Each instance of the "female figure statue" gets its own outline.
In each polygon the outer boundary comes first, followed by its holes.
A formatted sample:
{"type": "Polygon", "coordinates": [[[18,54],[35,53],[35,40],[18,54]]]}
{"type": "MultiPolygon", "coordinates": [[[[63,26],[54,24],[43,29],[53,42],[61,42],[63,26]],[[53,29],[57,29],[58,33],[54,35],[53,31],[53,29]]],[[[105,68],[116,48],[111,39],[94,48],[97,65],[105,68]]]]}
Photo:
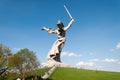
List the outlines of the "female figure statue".
{"type": "Polygon", "coordinates": [[[74,21],[74,20],[72,17],[69,23],[65,28],[64,24],[60,21],[58,21],[57,25],[58,29],[54,30],[56,29],[43,27],[42,30],[46,30],[49,34],[57,34],[57,39],[54,43],[51,49],[48,54],[47,59],[49,60],[53,60],[59,62],[61,62],[60,57],[60,56],[62,49],[64,46],[66,39],[65,34],[66,36],[66,32],[70,27],[74,21]]]}

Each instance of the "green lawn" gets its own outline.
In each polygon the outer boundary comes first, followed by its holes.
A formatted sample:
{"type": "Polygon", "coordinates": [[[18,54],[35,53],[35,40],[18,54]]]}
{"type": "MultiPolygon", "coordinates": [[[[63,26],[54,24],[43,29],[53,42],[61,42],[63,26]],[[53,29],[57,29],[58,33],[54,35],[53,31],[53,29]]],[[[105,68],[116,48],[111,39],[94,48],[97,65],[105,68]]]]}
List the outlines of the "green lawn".
{"type": "MultiPolygon", "coordinates": [[[[120,80],[120,72],[111,72],[103,71],[89,70],[82,69],[70,68],[57,68],[53,73],[47,80],[120,80]]],[[[42,69],[37,70],[27,73],[26,76],[27,76],[26,80],[31,80],[30,76],[37,76],[42,75],[51,68],[44,68],[42,69]]],[[[14,80],[20,75],[16,74],[10,74],[10,76],[9,74],[5,80],[14,80]]]]}
{"type": "Polygon", "coordinates": [[[89,70],[82,69],[68,68],[57,68],[55,71],[47,80],[120,80],[120,72],[111,72],[103,71],[89,70]]]}

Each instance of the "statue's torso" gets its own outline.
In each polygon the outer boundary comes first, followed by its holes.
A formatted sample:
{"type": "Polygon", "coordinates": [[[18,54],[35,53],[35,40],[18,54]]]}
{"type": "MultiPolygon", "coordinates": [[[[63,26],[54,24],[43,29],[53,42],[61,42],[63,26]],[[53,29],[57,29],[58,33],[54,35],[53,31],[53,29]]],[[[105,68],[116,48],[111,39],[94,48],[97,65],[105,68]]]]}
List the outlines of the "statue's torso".
{"type": "Polygon", "coordinates": [[[58,39],[65,38],[66,31],[64,30],[58,30],[57,33],[58,39]]]}

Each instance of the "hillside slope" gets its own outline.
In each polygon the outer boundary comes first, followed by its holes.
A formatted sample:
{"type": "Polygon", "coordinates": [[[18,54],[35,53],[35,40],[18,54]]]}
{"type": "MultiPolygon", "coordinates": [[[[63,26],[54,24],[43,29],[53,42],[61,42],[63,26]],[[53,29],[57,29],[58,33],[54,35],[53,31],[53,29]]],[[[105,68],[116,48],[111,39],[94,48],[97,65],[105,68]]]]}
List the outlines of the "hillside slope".
{"type": "Polygon", "coordinates": [[[103,71],[89,70],[80,69],[70,68],[57,68],[54,72],[47,80],[120,80],[120,72],[111,72],[103,71]]]}

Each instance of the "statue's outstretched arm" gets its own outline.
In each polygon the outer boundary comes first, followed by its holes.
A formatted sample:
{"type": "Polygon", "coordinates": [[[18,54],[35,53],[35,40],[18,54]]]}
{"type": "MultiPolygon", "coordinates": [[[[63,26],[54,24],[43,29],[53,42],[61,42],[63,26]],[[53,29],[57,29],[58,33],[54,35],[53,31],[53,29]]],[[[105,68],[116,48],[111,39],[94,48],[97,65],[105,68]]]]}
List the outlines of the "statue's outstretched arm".
{"type": "Polygon", "coordinates": [[[52,29],[54,28],[48,28],[44,27],[40,30],[45,30],[49,33],[52,34],[53,33],[57,33],[56,30],[52,29]]]}
{"type": "Polygon", "coordinates": [[[48,31],[49,29],[45,27],[42,27],[41,30],[45,30],[48,31]]]}
{"type": "Polygon", "coordinates": [[[65,31],[69,29],[74,21],[74,19],[72,17],[69,23],[64,29],[65,31]]]}

